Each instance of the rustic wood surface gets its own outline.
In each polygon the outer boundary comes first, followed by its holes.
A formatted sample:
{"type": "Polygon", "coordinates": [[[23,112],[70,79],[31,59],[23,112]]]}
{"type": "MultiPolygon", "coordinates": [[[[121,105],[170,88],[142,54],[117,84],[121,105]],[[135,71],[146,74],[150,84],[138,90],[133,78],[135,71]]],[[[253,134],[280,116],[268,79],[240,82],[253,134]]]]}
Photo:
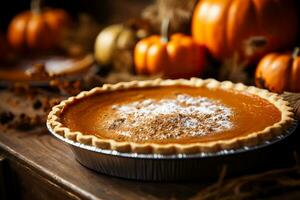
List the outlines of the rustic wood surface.
{"type": "Polygon", "coordinates": [[[74,158],[72,153],[68,146],[53,137],[45,131],[34,133],[11,131],[1,131],[0,138],[0,147],[5,155],[11,159],[20,162],[27,170],[36,172],[36,176],[41,176],[58,186],[66,190],[75,197],[86,199],[161,199],[166,199],[175,198],[179,199],[191,197],[196,194],[201,184],[189,183],[175,184],[177,183],[154,183],[133,181],[121,179],[99,174],[87,169],[79,164],[74,158]]]}
{"type": "MultiPolygon", "coordinates": [[[[0,153],[10,161],[10,165],[17,177],[18,185],[21,190],[18,195],[22,199],[116,199],[195,199],[200,199],[198,195],[202,188],[209,184],[200,180],[198,182],[162,183],[144,182],[121,179],[99,174],[87,169],[76,162],[71,151],[67,145],[51,136],[47,131],[27,132],[23,132],[0,129],[0,153]]],[[[299,191],[294,194],[299,198],[299,191]]]]}

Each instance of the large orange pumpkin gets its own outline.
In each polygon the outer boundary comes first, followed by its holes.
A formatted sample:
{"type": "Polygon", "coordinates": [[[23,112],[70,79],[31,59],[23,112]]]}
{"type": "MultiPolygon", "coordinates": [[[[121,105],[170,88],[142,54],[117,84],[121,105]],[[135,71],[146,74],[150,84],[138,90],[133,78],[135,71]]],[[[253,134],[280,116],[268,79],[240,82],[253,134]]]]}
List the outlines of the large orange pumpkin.
{"type": "Polygon", "coordinates": [[[137,74],[153,75],[161,73],[166,77],[171,78],[188,78],[194,76],[200,76],[204,68],[205,60],[205,48],[195,43],[191,37],[181,34],[175,34],[171,36],[169,41],[164,41],[161,36],[157,35],[151,36],[138,42],[135,48],[134,55],[135,66],[137,74]]]}
{"type": "Polygon", "coordinates": [[[8,28],[7,36],[9,44],[16,49],[30,48],[28,49],[48,49],[57,46],[60,40],[63,29],[68,25],[70,21],[70,17],[64,10],[60,9],[53,9],[41,10],[38,3],[38,0],[33,0],[32,9],[28,11],[23,12],[14,17],[10,24],[8,28]]]}
{"type": "Polygon", "coordinates": [[[300,62],[299,49],[297,48],[293,53],[289,52],[290,53],[271,53],[267,55],[260,61],[256,70],[255,79],[257,87],[267,88],[271,91],[281,93],[284,91],[296,92],[300,92],[300,62]]]}
{"type": "Polygon", "coordinates": [[[192,22],[192,34],[195,40],[200,44],[206,45],[214,57],[222,61],[227,58],[231,58],[236,51],[241,58],[247,58],[250,62],[254,62],[267,53],[288,47],[293,45],[296,39],[298,26],[297,11],[295,3],[296,0],[201,0],[197,5],[194,12],[192,22]]]}

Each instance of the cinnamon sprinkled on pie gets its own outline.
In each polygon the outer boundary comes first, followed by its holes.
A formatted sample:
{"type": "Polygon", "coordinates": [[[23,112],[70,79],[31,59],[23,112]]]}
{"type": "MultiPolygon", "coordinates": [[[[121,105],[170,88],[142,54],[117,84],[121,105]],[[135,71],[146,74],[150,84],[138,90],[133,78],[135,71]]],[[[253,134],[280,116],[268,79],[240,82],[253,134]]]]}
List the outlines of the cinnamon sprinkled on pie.
{"type": "Polygon", "coordinates": [[[233,111],[216,101],[203,97],[193,97],[188,95],[180,94],[174,99],[163,99],[158,101],[153,99],[147,99],[142,101],[138,101],[123,105],[113,105],[112,107],[116,112],[116,117],[107,121],[108,128],[117,132],[121,137],[128,138],[135,142],[151,140],[158,140],[170,138],[175,139],[186,137],[201,136],[226,130],[233,126],[230,117],[233,111]]]}

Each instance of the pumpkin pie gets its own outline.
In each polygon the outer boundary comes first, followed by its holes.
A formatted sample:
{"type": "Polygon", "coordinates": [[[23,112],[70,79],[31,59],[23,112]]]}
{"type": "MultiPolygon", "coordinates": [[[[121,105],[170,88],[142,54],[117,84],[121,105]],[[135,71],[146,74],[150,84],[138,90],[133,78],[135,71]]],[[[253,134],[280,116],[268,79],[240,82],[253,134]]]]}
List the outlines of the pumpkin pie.
{"type": "Polygon", "coordinates": [[[150,153],[167,154],[213,152],[230,149],[235,149],[247,146],[254,146],[284,133],[286,129],[290,127],[293,121],[292,107],[278,95],[252,86],[248,87],[242,84],[234,84],[228,81],[221,82],[211,79],[204,80],[193,78],[189,80],[180,79],[176,80],[166,80],[136,81],[113,84],[107,84],[102,87],[98,87],[91,90],[82,92],[78,95],[63,101],[52,109],[48,117],[47,125],[53,132],[73,141],[100,148],[132,153],[150,153]]]}

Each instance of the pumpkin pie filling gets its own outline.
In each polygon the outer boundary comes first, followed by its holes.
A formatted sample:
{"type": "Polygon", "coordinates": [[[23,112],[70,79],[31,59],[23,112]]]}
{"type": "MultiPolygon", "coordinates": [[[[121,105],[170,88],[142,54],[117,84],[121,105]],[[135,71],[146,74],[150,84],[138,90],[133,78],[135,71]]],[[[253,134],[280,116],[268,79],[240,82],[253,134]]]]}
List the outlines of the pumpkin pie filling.
{"type": "Polygon", "coordinates": [[[103,93],[96,93],[81,99],[77,99],[71,104],[67,104],[63,109],[61,113],[61,121],[63,126],[67,127],[74,132],[78,131],[85,135],[93,135],[103,139],[112,139],[119,142],[149,143],[166,144],[172,143],[177,144],[202,143],[221,140],[227,140],[248,135],[254,132],[262,131],[266,128],[273,125],[281,120],[281,111],[274,105],[268,101],[258,96],[246,92],[231,90],[225,90],[218,88],[211,89],[204,87],[196,87],[180,85],[174,85],[172,86],[157,86],[142,88],[132,88],[115,91],[110,91],[103,93]]]}

